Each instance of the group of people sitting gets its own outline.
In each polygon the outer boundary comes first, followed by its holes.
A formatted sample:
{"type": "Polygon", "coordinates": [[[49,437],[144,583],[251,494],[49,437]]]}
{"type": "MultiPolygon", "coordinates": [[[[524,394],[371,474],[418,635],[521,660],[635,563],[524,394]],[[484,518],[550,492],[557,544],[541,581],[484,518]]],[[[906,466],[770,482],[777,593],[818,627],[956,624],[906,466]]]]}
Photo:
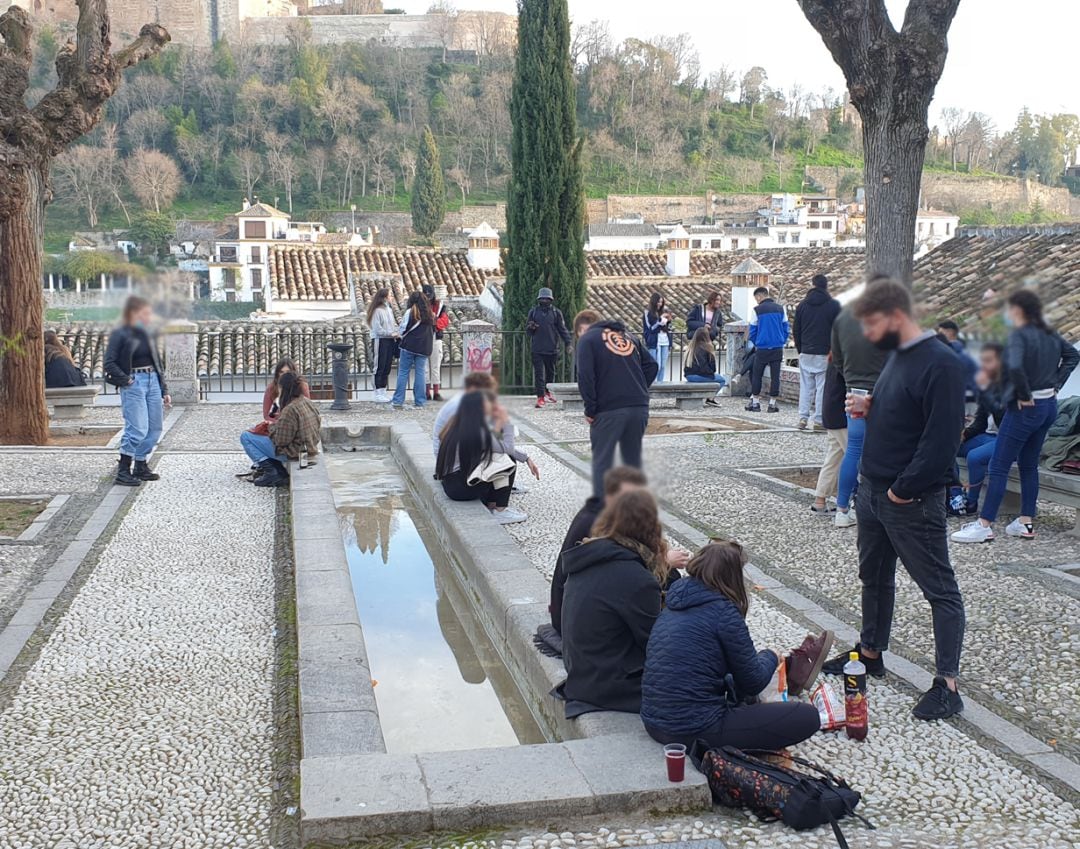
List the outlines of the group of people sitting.
{"type": "Polygon", "coordinates": [[[738,543],[714,541],[693,555],[667,546],[656,501],[641,470],[622,465],[605,474],[603,498],[589,498],[570,526],[553,576],[550,608],[552,629],[558,636],[568,678],[555,693],[564,700],[567,718],[603,710],[639,713],[649,734],[659,742],[689,745],[700,739],[713,746],[778,749],[805,740],[820,728],[817,709],[806,702],[758,701],[784,659],[789,693],[795,696],[811,689],[834,639],[830,631],[807,639],[791,652],[755,648],[746,623],[749,598],[744,572],[746,557],[738,543]]]}

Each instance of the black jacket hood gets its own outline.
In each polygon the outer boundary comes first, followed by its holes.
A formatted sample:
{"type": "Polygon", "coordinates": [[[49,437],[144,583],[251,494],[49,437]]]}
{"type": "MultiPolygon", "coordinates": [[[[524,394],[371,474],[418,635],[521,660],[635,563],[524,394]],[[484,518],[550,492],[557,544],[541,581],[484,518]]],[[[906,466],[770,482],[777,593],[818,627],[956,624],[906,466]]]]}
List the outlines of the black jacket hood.
{"type": "Polygon", "coordinates": [[[826,304],[832,299],[832,295],[825,289],[817,287],[812,287],[808,293],[805,300],[809,304],[817,306],[826,304]]]}
{"type": "Polygon", "coordinates": [[[635,562],[643,568],[644,566],[639,555],[609,539],[603,538],[585,542],[564,552],[562,556],[563,568],[568,575],[581,572],[598,565],[608,564],[617,561],[635,562]]]}

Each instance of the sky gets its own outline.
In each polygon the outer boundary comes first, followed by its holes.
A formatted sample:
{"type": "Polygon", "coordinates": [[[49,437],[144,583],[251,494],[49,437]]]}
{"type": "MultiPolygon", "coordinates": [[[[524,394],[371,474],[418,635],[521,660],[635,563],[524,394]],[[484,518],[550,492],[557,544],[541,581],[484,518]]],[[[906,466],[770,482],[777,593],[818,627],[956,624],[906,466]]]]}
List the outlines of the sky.
{"type": "MultiPolygon", "coordinates": [[[[1080,112],[1076,35],[1080,28],[1080,1],[1068,0],[962,0],[950,32],[950,53],[930,114],[931,126],[938,120],[940,108],[953,106],[988,114],[1001,130],[1011,129],[1024,106],[1037,113],[1080,112]]],[[[796,0],[689,0],[668,4],[646,0],[568,0],[572,22],[608,20],[614,39],[692,33],[701,57],[703,74],[724,64],[742,71],[759,64],[769,73],[769,85],[786,91],[794,82],[815,93],[830,86],[840,92],[844,86],[842,75],[818,36],[803,17],[796,0]]],[[[516,12],[516,0],[457,0],[458,8],[516,12]]],[[[431,0],[385,0],[386,5],[403,8],[410,13],[423,13],[431,0]]],[[[885,0],[896,27],[902,23],[906,0],[885,0]]]]}

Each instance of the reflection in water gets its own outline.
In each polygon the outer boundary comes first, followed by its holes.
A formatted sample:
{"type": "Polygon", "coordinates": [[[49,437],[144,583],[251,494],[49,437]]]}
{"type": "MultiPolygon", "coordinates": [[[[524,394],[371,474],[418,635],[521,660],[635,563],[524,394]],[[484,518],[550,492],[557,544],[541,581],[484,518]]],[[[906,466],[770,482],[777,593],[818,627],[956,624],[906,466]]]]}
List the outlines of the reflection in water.
{"type": "Polygon", "coordinates": [[[544,738],[481,627],[473,618],[449,566],[438,555],[438,546],[425,544],[426,531],[404,492],[404,483],[391,456],[373,452],[327,456],[359,614],[364,631],[384,736],[389,752],[438,751],[544,742],[544,738]]]}

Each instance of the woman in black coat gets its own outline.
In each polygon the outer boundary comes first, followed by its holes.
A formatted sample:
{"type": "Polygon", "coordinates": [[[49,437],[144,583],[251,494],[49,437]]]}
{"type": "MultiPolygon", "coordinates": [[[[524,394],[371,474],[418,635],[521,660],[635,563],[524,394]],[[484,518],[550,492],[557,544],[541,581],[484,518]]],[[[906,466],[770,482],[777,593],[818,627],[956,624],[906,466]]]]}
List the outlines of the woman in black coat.
{"type": "Polygon", "coordinates": [[[69,350],[63,345],[55,331],[46,331],[44,335],[45,365],[45,382],[46,388],[80,387],[86,385],[85,377],[75,364],[69,350]]]}

